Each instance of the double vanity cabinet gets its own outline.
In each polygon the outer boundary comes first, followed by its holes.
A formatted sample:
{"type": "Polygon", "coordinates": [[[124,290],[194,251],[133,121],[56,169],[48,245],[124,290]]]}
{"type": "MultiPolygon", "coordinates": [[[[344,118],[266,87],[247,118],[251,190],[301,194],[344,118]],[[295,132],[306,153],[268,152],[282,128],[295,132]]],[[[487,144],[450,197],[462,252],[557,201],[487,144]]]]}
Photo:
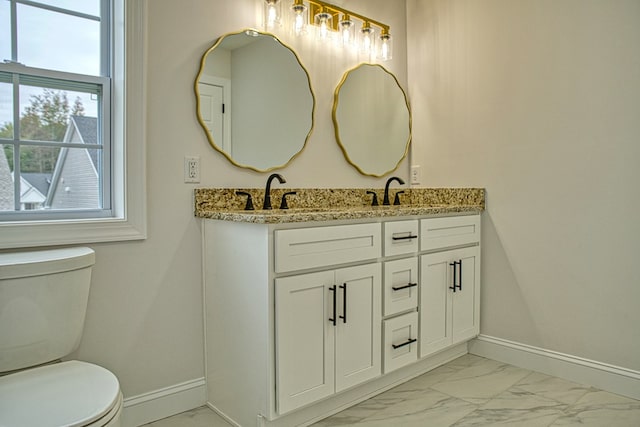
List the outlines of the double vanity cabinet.
{"type": "Polygon", "coordinates": [[[453,216],[412,215],[319,222],[285,222],[276,224],[204,219],[203,229],[206,372],[209,405],[229,420],[242,426],[289,426],[310,424],[427,371],[465,353],[467,341],[479,334],[480,256],[480,214],[473,213],[453,216]]]}

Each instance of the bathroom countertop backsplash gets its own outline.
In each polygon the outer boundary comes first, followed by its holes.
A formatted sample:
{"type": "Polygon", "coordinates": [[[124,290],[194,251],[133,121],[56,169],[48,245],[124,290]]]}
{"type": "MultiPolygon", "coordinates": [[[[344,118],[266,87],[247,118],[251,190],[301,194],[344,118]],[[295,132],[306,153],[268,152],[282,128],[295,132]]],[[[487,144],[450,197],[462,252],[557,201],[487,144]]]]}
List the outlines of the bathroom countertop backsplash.
{"type": "Polygon", "coordinates": [[[383,201],[384,189],[376,188],[317,189],[307,188],[302,189],[274,188],[271,193],[272,210],[261,210],[264,199],[264,189],[248,188],[205,188],[195,189],[195,217],[241,222],[264,223],[276,223],[323,221],[398,216],[431,215],[458,213],[479,213],[485,209],[485,190],[481,188],[404,188],[392,187],[389,192],[391,203],[397,191],[405,191],[400,196],[401,206],[371,206],[372,196],[367,191],[376,192],[379,203],[383,201]],[[243,191],[252,195],[254,210],[244,210],[246,196],[237,196],[236,191],[243,191]],[[286,197],[289,209],[285,210],[278,209],[283,193],[293,191],[297,194],[286,197]]]}

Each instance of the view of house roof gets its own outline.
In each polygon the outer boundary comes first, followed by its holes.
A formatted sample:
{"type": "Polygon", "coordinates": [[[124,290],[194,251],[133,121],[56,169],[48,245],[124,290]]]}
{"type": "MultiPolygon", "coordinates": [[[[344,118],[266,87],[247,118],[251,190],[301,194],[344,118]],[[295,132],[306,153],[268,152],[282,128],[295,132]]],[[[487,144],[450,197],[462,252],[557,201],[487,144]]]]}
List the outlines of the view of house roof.
{"type": "Polygon", "coordinates": [[[52,173],[23,173],[20,175],[41,193],[41,194],[46,195],[48,191],[51,181],[52,173]]]}
{"type": "Polygon", "coordinates": [[[70,119],[74,121],[79,132],[85,144],[98,144],[97,133],[97,118],[93,117],[81,116],[71,116],[70,119]]]}
{"type": "MultiPolygon", "coordinates": [[[[74,122],[77,130],[85,144],[98,144],[98,125],[97,118],[84,116],[70,116],[70,120],[74,122]]],[[[98,163],[98,154],[97,150],[87,150],[91,158],[93,164],[97,169],[98,163]]]]}
{"type": "MultiPolygon", "coordinates": [[[[99,177],[99,149],[88,147],[86,149],[63,147],[60,151],[53,174],[50,180],[51,184],[44,203],[45,207],[66,209],[87,208],[95,208],[100,205],[99,194],[96,189],[99,177]]],[[[99,144],[98,131],[98,121],[96,117],[76,116],[70,116],[68,127],[63,142],[91,144],[99,144]]]]}

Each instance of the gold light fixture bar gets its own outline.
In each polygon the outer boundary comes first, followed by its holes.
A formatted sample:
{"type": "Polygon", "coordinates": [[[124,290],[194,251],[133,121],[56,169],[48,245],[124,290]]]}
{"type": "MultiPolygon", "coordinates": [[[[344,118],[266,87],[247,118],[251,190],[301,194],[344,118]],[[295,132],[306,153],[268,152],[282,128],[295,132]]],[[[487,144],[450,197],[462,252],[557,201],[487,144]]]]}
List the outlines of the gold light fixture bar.
{"type": "Polygon", "coordinates": [[[309,10],[310,16],[309,22],[312,23],[315,15],[321,12],[324,7],[324,12],[331,14],[333,18],[331,22],[333,31],[338,31],[339,25],[339,14],[347,15],[358,19],[363,22],[367,22],[381,28],[381,35],[390,34],[390,26],[378,21],[372,19],[365,16],[331,4],[321,0],[307,0],[310,6],[309,10]]]}

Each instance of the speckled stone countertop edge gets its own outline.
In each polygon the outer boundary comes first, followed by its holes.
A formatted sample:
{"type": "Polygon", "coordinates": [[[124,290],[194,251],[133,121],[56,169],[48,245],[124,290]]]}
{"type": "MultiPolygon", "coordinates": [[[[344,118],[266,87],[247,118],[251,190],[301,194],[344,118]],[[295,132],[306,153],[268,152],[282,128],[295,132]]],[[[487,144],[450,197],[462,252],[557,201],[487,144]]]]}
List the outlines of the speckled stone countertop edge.
{"type": "Polygon", "coordinates": [[[295,209],[289,210],[259,211],[211,211],[203,213],[200,217],[204,218],[227,221],[256,223],[263,224],[280,224],[285,223],[330,221],[396,217],[435,215],[457,213],[480,213],[484,209],[479,206],[453,206],[409,207],[393,207],[387,208],[365,207],[358,209],[338,209],[311,211],[306,209],[299,211],[295,209]]]}
{"type": "Polygon", "coordinates": [[[403,206],[370,206],[372,195],[367,193],[373,191],[381,198],[383,189],[277,189],[272,192],[272,200],[273,210],[261,210],[265,192],[259,189],[202,188],[194,190],[195,200],[195,217],[227,221],[273,224],[361,219],[412,216],[439,215],[457,213],[481,213],[485,207],[485,191],[481,188],[393,188],[389,195],[393,196],[398,191],[403,191],[403,206]],[[251,193],[256,210],[243,210],[246,197],[237,196],[235,191],[245,191],[251,193]],[[295,191],[296,194],[288,198],[291,209],[285,210],[276,209],[284,192],[295,191]]]}

